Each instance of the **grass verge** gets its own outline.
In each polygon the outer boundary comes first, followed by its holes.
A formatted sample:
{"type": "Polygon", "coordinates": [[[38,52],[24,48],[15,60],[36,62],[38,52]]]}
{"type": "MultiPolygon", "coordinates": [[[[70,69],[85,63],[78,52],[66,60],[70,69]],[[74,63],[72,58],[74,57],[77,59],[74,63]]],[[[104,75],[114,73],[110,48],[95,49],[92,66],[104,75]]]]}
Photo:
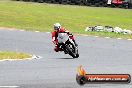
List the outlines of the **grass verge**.
{"type": "Polygon", "coordinates": [[[23,53],[11,52],[0,52],[0,60],[7,60],[5,59],[12,60],[18,60],[23,59],[23,60],[27,58],[31,58],[31,56],[27,54],[23,53]]]}
{"type": "Polygon", "coordinates": [[[104,26],[106,25],[115,26],[113,27],[117,26],[131,30],[132,30],[132,13],[131,9],[110,8],[104,8],[80,6],[64,5],[53,4],[39,3],[27,2],[15,1],[5,0],[1,0],[0,3],[0,26],[3,27],[10,27],[15,28],[28,30],[35,31],[51,31],[54,23],[57,22],[59,22],[70,31],[75,33],[92,35],[105,36],[116,38],[116,37],[127,38],[132,38],[132,35],[126,35],[113,33],[99,32],[84,32],[84,29],[88,26],[102,25],[104,26]]]}

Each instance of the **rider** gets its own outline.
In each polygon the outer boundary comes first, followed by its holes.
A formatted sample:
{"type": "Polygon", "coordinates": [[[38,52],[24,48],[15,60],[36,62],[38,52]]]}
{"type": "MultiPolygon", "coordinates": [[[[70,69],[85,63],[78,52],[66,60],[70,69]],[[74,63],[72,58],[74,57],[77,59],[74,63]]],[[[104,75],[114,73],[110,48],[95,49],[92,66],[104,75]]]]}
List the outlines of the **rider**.
{"type": "Polygon", "coordinates": [[[69,36],[71,40],[72,39],[76,46],[78,46],[77,43],[76,43],[74,38],[72,34],[68,31],[67,31],[62,27],[61,27],[60,23],[55,23],[54,26],[54,31],[52,33],[52,41],[55,45],[55,46],[54,50],[57,51],[55,52],[62,51],[59,47],[59,44],[57,39],[58,35],[58,33],[66,32],[69,36]]]}

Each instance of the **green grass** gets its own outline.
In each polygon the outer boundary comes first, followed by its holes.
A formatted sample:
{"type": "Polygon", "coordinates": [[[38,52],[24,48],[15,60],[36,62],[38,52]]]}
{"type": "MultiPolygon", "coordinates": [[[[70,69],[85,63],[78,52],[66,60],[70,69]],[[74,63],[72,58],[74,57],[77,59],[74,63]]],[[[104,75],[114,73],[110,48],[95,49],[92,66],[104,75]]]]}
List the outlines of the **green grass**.
{"type": "Polygon", "coordinates": [[[17,60],[22,59],[31,58],[31,56],[27,54],[23,53],[11,52],[6,52],[8,51],[4,52],[0,52],[0,60],[9,59],[13,60],[14,59],[19,59],[17,60]]]}
{"type": "Polygon", "coordinates": [[[126,28],[130,30],[132,30],[132,13],[131,9],[110,8],[101,8],[93,7],[79,6],[63,5],[39,3],[27,2],[19,2],[15,1],[1,0],[0,3],[0,26],[5,27],[11,27],[21,29],[30,30],[35,31],[33,30],[44,31],[51,31],[54,23],[57,22],[59,22],[66,28],[71,32],[92,35],[107,36],[111,37],[132,38],[132,35],[127,35],[111,33],[99,32],[84,32],[84,29],[88,26],[102,25],[105,26],[105,25],[118,26],[122,28],[126,28]]]}

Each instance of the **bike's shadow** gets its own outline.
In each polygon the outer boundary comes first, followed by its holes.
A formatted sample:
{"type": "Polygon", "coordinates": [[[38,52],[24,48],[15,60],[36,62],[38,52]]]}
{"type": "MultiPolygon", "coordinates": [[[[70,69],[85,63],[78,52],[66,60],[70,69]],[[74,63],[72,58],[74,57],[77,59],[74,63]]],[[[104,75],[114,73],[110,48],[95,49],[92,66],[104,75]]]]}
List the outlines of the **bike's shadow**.
{"type": "Polygon", "coordinates": [[[74,58],[70,57],[72,58],[55,58],[58,59],[76,59],[74,58]]]}

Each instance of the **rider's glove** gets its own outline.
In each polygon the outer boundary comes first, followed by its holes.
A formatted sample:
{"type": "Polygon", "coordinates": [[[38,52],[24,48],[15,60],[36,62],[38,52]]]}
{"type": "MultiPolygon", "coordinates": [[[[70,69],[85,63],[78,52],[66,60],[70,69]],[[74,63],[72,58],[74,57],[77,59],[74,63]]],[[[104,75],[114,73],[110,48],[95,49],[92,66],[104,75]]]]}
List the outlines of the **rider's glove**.
{"type": "Polygon", "coordinates": [[[70,36],[73,36],[73,34],[68,31],[64,31],[70,36]]]}

